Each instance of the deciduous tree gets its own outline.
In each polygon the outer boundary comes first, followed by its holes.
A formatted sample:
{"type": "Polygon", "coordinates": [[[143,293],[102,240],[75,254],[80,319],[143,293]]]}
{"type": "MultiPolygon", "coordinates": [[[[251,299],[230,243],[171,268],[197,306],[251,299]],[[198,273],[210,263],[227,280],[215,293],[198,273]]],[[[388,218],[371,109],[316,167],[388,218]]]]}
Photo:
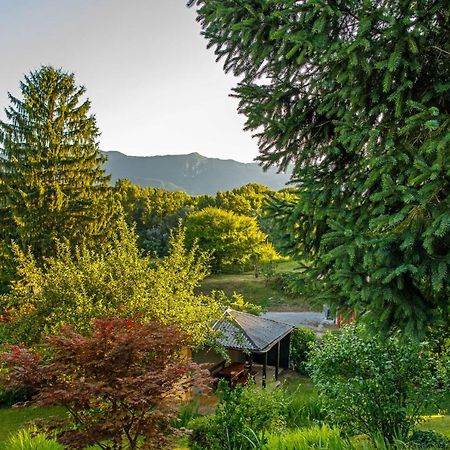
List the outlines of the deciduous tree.
{"type": "Polygon", "coordinates": [[[125,319],[95,320],[93,332],[87,336],[76,333],[66,325],[58,335],[47,337],[45,345],[47,356],[16,346],[1,356],[9,369],[3,382],[10,388],[24,387],[34,391],[32,403],[43,406],[58,405],[65,407],[70,415],[67,419],[58,419],[47,422],[47,427],[55,428],[58,441],[69,448],[82,449],[96,444],[100,449],[161,449],[170,433],[170,421],[184,394],[189,394],[191,386],[207,389],[208,376],[202,369],[190,361],[183,350],[189,343],[187,337],[172,327],[153,322],[145,324],[125,319]]]}
{"type": "Polygon", "coordinates": [[[259,263],[276,259],[278,255],[268,240],[267,236],[260,230],[256,218],[239,215],[232,212],[217,208],[209,207],[188,216],[185,221],[187,246],[198,243],[199,248],[211,254],[212,267],[214,271],[246,268],[259,263]]]}

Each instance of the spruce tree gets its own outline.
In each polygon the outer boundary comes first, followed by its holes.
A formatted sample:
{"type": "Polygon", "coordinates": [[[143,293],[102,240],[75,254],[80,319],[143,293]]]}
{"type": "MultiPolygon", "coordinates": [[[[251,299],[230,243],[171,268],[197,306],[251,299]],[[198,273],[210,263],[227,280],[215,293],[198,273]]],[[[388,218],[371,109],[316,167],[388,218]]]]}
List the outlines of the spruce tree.
{"type": "Polygon", "coordinates": [[[448,1],[442,0],[304,0],[191,0],[190,5],[195,7],[206,38],[225,68],[241,78],[233,93],[239,100],[239,111],[247,117],[246,129],[255,131],[259,142],[261,163],[266,166],[277,165],[283,169],[290,163],[295,165],[293,179],[298,184],[297,201],[275,202],[271,211],[279,218],[279,226],[284,232],[284,245],[306,263],[302,278],[321,300],[347,310],[358,310],[373,322],[386,328],[401,327],[413,332],[422,331],[437,318],[448,322],[450,290],[450,13],[448,1]]]}
{"type": "Polygon", "coordinates": [[[9,94],[10,105],[5,109],[7,121],[0,123],[0,172],[1,238],[3,242],[3,271],[8,268],[7,260],[8,247],[13,240],[23,250],[29,250],[39,260],[52,254],[57,240],[66,240],[73,244],[93,246],[102,242],[110,232],[108,224],[111,213],[111,193],[108,185],[109,177],[105,176],[102,166],[105,158],[99,151],[98,141],[99,133],[94,116],[90,114],[90,101],[84,97],[86,88],[76,85],[74,75],[52,67],[44,66],[26,76],[20,84],[22,100],[9,94]]]}

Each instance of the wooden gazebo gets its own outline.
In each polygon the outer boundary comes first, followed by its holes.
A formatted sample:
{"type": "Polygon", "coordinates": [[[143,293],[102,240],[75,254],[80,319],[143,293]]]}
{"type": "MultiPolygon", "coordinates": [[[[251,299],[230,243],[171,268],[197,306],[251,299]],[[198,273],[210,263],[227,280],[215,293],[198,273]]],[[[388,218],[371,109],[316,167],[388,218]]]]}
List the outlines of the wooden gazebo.
{"type": "Polygon", "coordinates": [[[251,370],[253,362],[262,364],[262,385],[266,387],[267,369],[268,365],[275,367],[275,379],[278,380],[280,368],[289,368],[289,357],[290,335],[294,327],[288,324],[242,312],[235,311],[231,309],[227,309],[224,313],[222,318],[214,324],[214,328],[218,333],[218,342],[228,350],[233,359],[247,362],[251,370]]]}

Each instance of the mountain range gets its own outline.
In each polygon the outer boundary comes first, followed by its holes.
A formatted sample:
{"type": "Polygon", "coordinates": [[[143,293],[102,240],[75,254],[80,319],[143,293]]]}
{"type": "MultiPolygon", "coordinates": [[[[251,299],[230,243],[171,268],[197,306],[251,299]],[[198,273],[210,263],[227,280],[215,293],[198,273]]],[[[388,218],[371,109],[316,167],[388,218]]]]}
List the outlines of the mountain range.
{"type": "Polygon", "coordinates": [[[147,156],[129,156],[117,151],[104,152],[108,159],[104,166],[107,173],[112,175],[112,182],[125,178],[144,187],[155,187],[173,191],[184,191],[192,195],[208,194],[213,195],[217,192],[229,190],[250,183],[260,183],[274,190],[282,189],[289,180],[290,175],[286,173],[277,173],[275,169],[264,170],[256,163],[242,163],[231,159],[227,160],[206,157],[196,153],[183,155],[147,156]]]}

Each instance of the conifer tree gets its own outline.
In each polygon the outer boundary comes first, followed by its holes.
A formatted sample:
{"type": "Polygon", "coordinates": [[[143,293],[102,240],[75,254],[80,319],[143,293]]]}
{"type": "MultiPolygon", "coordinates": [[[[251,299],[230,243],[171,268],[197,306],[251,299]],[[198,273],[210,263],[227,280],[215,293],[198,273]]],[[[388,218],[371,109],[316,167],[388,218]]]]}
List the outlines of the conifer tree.
{"type": "Polygon", "coordinates": [[[246,129],[255,131],[259,140],[260,160],[265,166],[277,165],[284,169],[290,162],[295,165],[293,179],[298,182],[297,201],[280,201],[272,209],[284,231],[284,243],[296,256],[308,262],[303,273],[307,284],[322,300],[348,310],[356,309],[387,329],[397,326],[413,331],[423,330],[437,318],[448,321],[450,290],[450,15],[448,1],[440,0],[304,0],[191,0],[190,5],[195,7],[206,38],[225,68],[242,79],[233,93],[239,100],[239,111],[247,117],[246,129]]]}
{"type": "Polygon", "coordinates": [[[20,84],[22,100],[9,94],[10,105],[5,109],[7,121],[0,123],[0,151],[3,157],[0,161],[1,238],[5,248],[14,240],[23,250],[30,249],[38,260],[53,253],[56,240],[67,240],[73,244],[92,246],[102,242],[109,233],[108,220],[111,214],[111,195],[108,185],[109,177],[105,176],[102,166],[105,158],[99,151],[98,142],[99,133],[94,116],[90,114],[90,101],[84,98],[85,88],[76,85],[74,75],[52,67],[44,66],[26,76],[20,84]]]}

